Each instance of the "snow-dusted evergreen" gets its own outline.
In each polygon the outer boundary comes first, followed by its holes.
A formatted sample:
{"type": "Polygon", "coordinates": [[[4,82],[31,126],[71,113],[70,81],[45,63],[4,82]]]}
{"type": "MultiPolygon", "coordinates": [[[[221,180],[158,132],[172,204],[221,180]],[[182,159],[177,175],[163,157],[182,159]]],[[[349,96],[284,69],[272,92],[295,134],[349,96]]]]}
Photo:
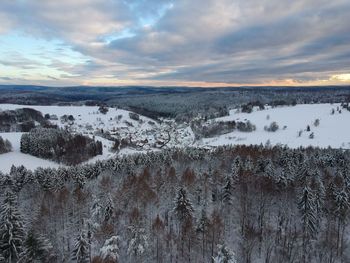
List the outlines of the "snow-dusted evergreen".
{"type": "Polygon", "coordinates": [[[12,146],[11,142],[7,139],[4,140],[0,135],[0,154],[7,153],[11,151],[12,150],[12,146]]]}
{"type": "Polygon", "coordinates": [[[22,153],[28,154],[42,158],[56,161],[71,165],[80,163],[87,160],[92,157],[102,154],[102,143],[99,141],[95,141],[88,137],[78,134],[73,135],[65,130],[50,128],[36,128],[22,135],[20,149],[22,153]]]}
{"type": "Polygon", "coordinates": [[[84,231],[83,230],[77,238],[76,238],[73,251],[72,250],[72,255],[71,260],[72,258],[73,262],[82,263],[86,263],[90,262],[90,245],[88,241],[87,237],[84,231]]]}
{"type": "Polygon", "coordinates": [[[191,219],[193,215],[193,207],[191,201],[188,199],[186,190],[184,188],[180,188],[177,193],[177,195],[174,202],[175,204],[174,208],[173,210],[176,216],[181,223],[191,219]]]}
{"type": "Polygon", "coordinates": [[[235,253],[224,245],[218,245],[218,251],[216,256],[214,257],[213,258],[213,262],[216,263],[237,263],[235,256],[235,253]]]}
{"type": "Polygon", "coordinates": [[[141,257],[143,257],[146,252],[146,250],[148,247],[148,238],[145,229],[139,226],[135,225],[132,225],[128,227],[129,235],[129,237],[127,253],[130,257],[135,262],[139,261],[141,257]]]}
{"type": "Polygon", "coordinates": [[[23,246],[25,235],[25,231],[22,217],[18,209],[17,198],[15,194],[10,191],[6,191],[5,196],[3,202],[1,206],[0,219],[0,254],[4,258],[5,262],[11,263],[16,262],[20,259],[20,255],[23,250],[23,246]]]}
{"type": "MultiPolygon", "coordinates": [[[[10,174],[1,175],[0,183],[5,192],[11,192],[10,198],[2,195],[2,219],[10,210],[15,216],[6,216],[15,220],[1,220],[1,233],[6,235],[8,226],[2,222],[11,222],[18,237],[14,243],[18,249],[18,253],[12,252],[11,256],[27,260],[44,254],[53,262],[101,262],[108,260],[112,262],[199,262],[210,263],[214,260],[221,260],[225,253],[216,244],[226,244],[226,251],[234,251],[236,262],[346,262],[349,257],[347,236],[349,230],[349,172],[350,154],[347,150],[307,148],[290,149],[285,147],[263,146],[226,146],[209,150],[197,148],[177,148],[141,154],[127,155],[100,162],[72,167],[42,168],[32,171],[19,167],[13,167],[10,174]]],[[[9,252],[2,245],[1,255],[7,263],[9,252]]]]}
{"type": "Polygon", "coordinates": [[[55,256],[50,253],[53,249],[52,245],[49,240],[31,230],[27,233],[27,235],[24,241],[23,248],[24,246],[23,251],[20,255],[20,259],[19,262],[23,263],[46,262],[49,260],[55,260],[55,256]]]}
{"type": "Polygon", "coordinates": [[[106,261],[111,262],[118,262],[120,247],[119,249],[120,237],[118,236],[112,236],[112,237],[106,240],[103,246],[100,250],[101,258],[106,261]]]}

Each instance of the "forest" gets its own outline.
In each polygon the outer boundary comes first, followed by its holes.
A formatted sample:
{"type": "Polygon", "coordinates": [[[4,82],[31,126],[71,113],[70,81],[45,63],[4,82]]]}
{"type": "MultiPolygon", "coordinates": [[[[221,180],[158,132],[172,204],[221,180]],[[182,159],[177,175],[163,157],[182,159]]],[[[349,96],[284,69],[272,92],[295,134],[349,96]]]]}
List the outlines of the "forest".
{"type": "Polygon", "coordinates": [[[12,146],[10,142],[6,139],[4,140],[0,135],[0,154],[6,153],[11,151],[12,150],[12,146]]]}
{"type": "Polygon", "coordinates": [[[208,118],[213,118],[227,115],[229,109],[241,106],[248,110],[254,105],[262,106],[267,103],[274,106],[283,105],[289,105],[310,103],[350,102],[350,86],[296,87],[237,87],[215,88],[177,87],[152,87],[138,86],[116,87],[83,87],[85,86],[61,87],[33,86],[29,85],[0,85],[0,103],[10,103],[28,105],[105,105],[126,109],[154,119],[162,117],[169,118],[175,118],[180,122],[188,122],[199,115],[208,118]]]}
{"type": "Polygon", "coordinates": [[[111,0],[0,0],[0,263],[350,263],[350,0],[111,0]]]}
{"type": "Polygon", "coordinates": [[[89,159],[94,156],[102,154],[102,143],[81,134],[72,134],[62,129],[46,128],[36,128],[22,135],[20,145],[21,152],[33,155],[44,159],[48,159],[69,165],[78,164],[89,159]]]}
{"type": "Polygon", "coordinates": [[[0,111],[0,132],[27,132],[39,125],[43,127],[48,127],[52,126],[48,120],[43,117],[41,112],[35,110],[30,108],[20,108],[15,110],[0,111]]]}
{"type": "Polygon", "coordinates": [[[210,150],[194,148],[173,149],[123,156],[90,164],[54,169],[39,169],[30,171],[23,167],[12,167],[11,172],[0,176],[2,189],[0,227],[0,253],[3,262],[213,262],[350,262],[348,238],[349,234],[350,154],[349,150],[335,149],[304,148],[292,149],[283,147],[251,146],[223,146],[210,150]]]}

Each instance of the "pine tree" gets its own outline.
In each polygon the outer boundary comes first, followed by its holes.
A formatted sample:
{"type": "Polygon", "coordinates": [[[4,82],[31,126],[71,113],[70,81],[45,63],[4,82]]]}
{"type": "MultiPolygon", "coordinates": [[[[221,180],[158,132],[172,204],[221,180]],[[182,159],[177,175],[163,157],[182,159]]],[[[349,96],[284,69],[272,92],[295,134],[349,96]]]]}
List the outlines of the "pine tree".
{"type": "Polygon", "coordinates": [[[175,200],[175,206],[173,210],[173,211],[179,222],[179,233],[181,237],[181,256],[184,257],[184,249],[185,239],[188,238],[190,239],[191,234],[192,230],[193,208],[193,207],[190,201],[187,197],[187,194],[184,188],[180,188],[177,193],[177,196],[175,200]]]}
{"type": "Polygon", "coordinates": [[[85,263],[89,262],[89,244],[86,238],[86,236],[84,232],[82,232],[76,239],[76,241],[72,255],[72,260],[73,260],[78,263],[85,263]]]}
{"type": "Polygon", "coordinates": [[[234,182],[238,181],[239,174],[241,169],[242,163],[242,161],[240,157],[238,155],[233,161],[231,168],[232,177],[234,181],[234,182]]]}
{"type": "Polygon", "coordinates": [[[87,180],[86,173],[86,169],[85,169],[81,167],[77,168],[75,173],[74,174],[74,182],[76,187],[80,189],[83,189],[85,185],[87,180]]]}
{"type": "Polygon", "coordinates": [[[45,169],[40,167],[36,169],[34,173],[34,177],[42,188],[45,190],[50,190],[53,188],[52,177],[52,169],[45,169]]]}
{"type": "Polygon", "coordinates": [[[197,224],[196,232],[202,234],[202,254],[203,262],[205,257],[206,238],[205,238],[208,233],[208,229],[210,225],[210,221],[208,217],[207,216],[206,210],[203,208],[201,212],[201,216],[197,224]]]}
{"type": "Polygon", "coordinates": [[[112,218],[114,211],[114,207],[113,203],[112,198],[109,194],[106,201],[104,211],[104,221],[107,222],[112,218]]]}
{"type": "Polygon", "coordinates": [[[318,221],[319,222],[321,218],[321,213],[324,205],[324,201],[326,193],[326,191],[322,180],[320,175],[318,171],[315,171],[313,177],[314,198],[315,200],[315,208],[318,221]]]}
{"type": "Polygon", "coordinates": [[[93,204],[91,208],[91,220],[94,227],[98,227],[103,217],[103,208],[101,204],[101,202],[99,198],[95,196],[93,196],[93,204]]]}
{"type": "Polygon", "coordinates": [[[276,176],[275,166],[274,165],[271,159],[267,159],[266,164],[264,171],[265,175],[266,176],[275,180],[277,179],[276,176]]]}
{"type": "Polygon", "coordinates": [[[335,211],[336,216],[338,217],[340,221],[344,222],[346,218],[348,210],[350,206],[350,201],[348,195],[345,190],[340,190],[342,191],[335,191],[334,195],[335,201],[336,206],[335,211]]]}
{"type": "Polygon", "coordinates": [[[216,256],[214,257],[213,258],[213,262],[216,263],[237,263],[235,256],[235,253],[229,249],[224,245],[218,245],[218,251],[216,256]]]}
{"type": "Polygon", "coordinates": [[[337,227],[337,242],[336,246],[338,250],[343,250],[344,244],[344,237],[345,225],[348,212],[350,205],[350,203],[348,195],[345,190],[340,190],[342,191],[335,191],[334,193],[335,205],[335,214],[337,217],[337,222],[338,220],[337,227]]]}
{"type": "Polygon", "coordinates": [[[68,178],[68,172],[66,168],[60,167],[57,170],[56,168],[55,179],[55,189],[57,190],[61,190],[64,186],[64,185],[68,178]]]}
{"type": "Polygon", "coordinates": [[[23,241],[25,233],[22,221],[22,218],[17,208],[17,203],[16,196],[12,192],[8,191],[5,195],[5,198],[1,207],[0,228],[0,254],[5,258],[5,262],[9,262],[10,263],[18,261],[20,253],[22,252],[23,246],[23,241]]]}
{"type": "Polygon", "coordinates": [[[148,245],[148,238],[146,234],[146,232],[144,228],[137,226],[133,225],[128,227],[128,228],[130,232],[130,238],[127,252],[129,256],[133,256],[137,258],[138,257],[144,254],[148,245]]]}
{"type": "Polygon", "coordinates": [[[193,207],[189,199],[187,198],[187,194],[185,189],[184,188],[180,188],[177,193],[177,196],[175,200],[175,206],[173,210],[179,221],[182,223],[190,219],[192,219],[193,213],[193,207]]]}
{"type": "Polygon", "coordinates": [[[21,137],[20,146],[20,151],[23,153],[28,153],[30,152],[29,147],[30,149],[30,139],[29,134],[24,133],[21,137]]]}
{"type": "Polygon", "coordinates": [[[311,190],[308,186],[305,186],[302,192],[302,195],[298,203],[298,207],[300,211],[301,215],[303,231],[303,254],[302,256],[303,262],[307,262],[306,258],[307,254],[307,248],[309,244],[310,239],[314,237],[317,231],[317,226],[316,228],[317,220],[316,215],[314,198],[313,194],[311,190]]]}
{"type": "Polygon", "coordinates": [[[267,164],[267,160],[261,156],[257,159],[255,167],[255,173],[259,175],[264,175],[266,166],[267,164]]]}
{"type": "Polygon", "coordinates": [[[249,156],[245,159],[244,166],[244,170],[248,172],[249,172],[253,171],[254,167],[253,161],[251,157],[249,156]]]}
{"type": "Polygon", "coordinates": [[[295,173],[295,168],[292,162],[291,161],[287,161],[289,162],[286,162],[286,164],[282,166],[283,170],[283,173],[286,180],[286,184],[288,184],[292,181],[293,181],[295,173]]]}
{"type": "Polygon", "coordinates": [[[10,189],[16,188],[15,187],[15,183],[13,179],[9,174],[5,174],[5,175],[0,172],[0,181],[1,185],[5,190],[6,188],[6,187],[10,189]]]}
{"type": "Polygon", "coordinates": [[[15,167],[13,164],[10,171],[10,174],[14,181],[14,190],[15,192],[19,192],[25,184],[26,183],[31,180],[32,176],[32,175],[31,171],[29,171],[22,165],[18,167],[15,167]]]}
{"type": "Polygon", "coordinates": [[[28,263],[32,263],[40,261],[40,262],[44,262],[50,257],[50,253],[52,249],[53,248],[51,244],[48,240],[37,234],[32,230],[27,234],[27,236],[24,243],[24,250],[20,255],[21,257],[19,262],[28,263]]]}
{"type": "Polygon", "coordinates": [[[208,217],[205,209],[203,208],[201,211],[201,216],[198,221],[197,226],[197,227],[196,231],[202,233],[206,232],[208,227],[209,227],[210,221],[208,217]]]}
{"type": "Polygon", "coordinates": [[[298,171],[296,176],[296,180],[297,180],[303,183],[304,184],[306,184],[312,176],[313,172],[313,171],[310,166],[310,163],[304,158],[305,159],[301,161],[300,167],[298,171]]]}
{"type": "Polygon", "coordinates": [[[317,230],[316,226],[317,220],[315,214],[315,204],[314,195],[311,189],[307,186],[305,186],[302,192],[302,195],[299,201],[298,206],[299,209],[301,213],[302,221],[303,225],[304,233],[311,238],[312,237],[316,234],[317,230]]]}
{"type": "Polygon", "coordinates": [[[222,191],[222,202],[225,204],[232,204],[232,193],[233,189],[232,182],[231,178],[228,176],[226,176],[224,184],[222,191]]]}
{"type": "Polygon", "coordinates": [[[117,261],[119,257],[119,247],[120,237],[118,236],[112,236],[112,237],[106,240],[103,247],[100,250],[101,256],[103,260],[110,262],[117,262],[117,261]]]}

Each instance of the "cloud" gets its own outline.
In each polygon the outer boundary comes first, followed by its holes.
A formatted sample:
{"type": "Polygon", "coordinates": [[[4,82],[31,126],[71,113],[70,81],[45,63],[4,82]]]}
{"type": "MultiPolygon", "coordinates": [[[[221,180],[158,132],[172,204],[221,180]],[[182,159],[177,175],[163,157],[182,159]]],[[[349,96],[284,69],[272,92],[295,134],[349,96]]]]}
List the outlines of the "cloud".
{"type": "Polygon", "coordinates": [[[350,81],[350,73],[346,73],[348,74],[338,74],[331,76],[331,80],[343,81],[344,82],[350,81]]]}
{"type": "MultiPolygon", "coordinates": [[[[4,1],[0,3],[0,21],[5,23],[0,33],[19,31],[36,38],[63,41],[65,50],[69,49],[78,53],[85,58],[76,63],[50,55],[49,67],[61,72],[61,78],[84,82],[102,79],[114,80],[118,83],[128,81],[136,82],[173,83],[203,82],[212,83],[261,83],[287,81],[293,83],[330,79],[334,81],[339,79],[330,77],[350,71],[350,27],[350,2],[346,0],[306,0],[302,1],[278,0],[233,0],[170,0],[166,1],[152,0],[108,0],[65,0],[59,1],[50,0],[46,1],[4,1]]],[[[20,60],[5,61],[0,57],[2,63],[20,65],[20,60]]],[[[28,62],[22,65],[39,67],[28,62]]]]}
{"type": "Polygon", "coordinates": [[[158,80],[204,81],[215,82],[221,81],[228,82],[255,83],[265,79],[296,78],[301,80],[310,78],[310,72],[314,72],[314,76],[317,80],[320,74],[328,75],[330,72],[348,69],[347,57],[339,58],[340,53],[349,49],[350,39],[349,18],[350,4],[345,1],[336,1],[331,3],[315,1],[303,1],[304,5],[297,1],[254,1],[247,5],[245,1],[205,1],[198,7],[200,3],[195,1],[179,1],[159,23],[154,29],[141,31],[135,37],[115,41],[109,45],[111,52],[119,50],[119,60],[125,62],[129,59],[129,64],[148,65],[167,68],[168,74],[160,73],[151,77],[158,80]]]}
{"type": "Polygon", "coordinates": [[[42,66],[42,64],[36,61],[28,59],[20,55],[20,54],[13,53],[12,52],[11,57],[0,58],[0,64],[7,67],[14,67],[24,69],[33,69],[42,66]]]}
{"type": "Polygon", "coordinates": [[[96,36],[103,34],[120,30],[128,24],[130,19],[122,1],[83,0],[74,0],[76,1],[63,0],[59,1],[49,0],[47,1],[3,1],[1,4],[1,11],[3,16],[12,21],[12,25],[15,29],[19,29],[29,34],[49,38],[62,38],[66,40],[77,42],[88,41],[95,41],[96,36]]]}

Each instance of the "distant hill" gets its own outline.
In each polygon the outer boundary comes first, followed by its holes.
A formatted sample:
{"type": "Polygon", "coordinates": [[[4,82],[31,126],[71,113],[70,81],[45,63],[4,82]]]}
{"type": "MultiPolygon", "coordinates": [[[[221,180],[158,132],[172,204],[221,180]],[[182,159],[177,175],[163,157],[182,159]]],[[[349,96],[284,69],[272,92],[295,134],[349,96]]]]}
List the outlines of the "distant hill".
{"type": "Polygon", "coordinates": [[[222,116],[228,113],[229,108],[236,107],[246,103],[254,102],[263,103],[272,103],[276,102],[284,104],[301,103],[325,103],[346,102],[350,101],[350,86],[326,86],[304,87],[233,87],[211,88],[189,87],[168,87],[134,86],[113,87],[89,86],[54,87],[27,85],[0,85],[0,103],[8,103],[26,105],[67,105],[71,104],[80,105],[100,105],[105,104],[116,107],[134,111],[152,118],[161,117],[171,117],[180,120],[187,121],[200,113],[201,116],[214,117],[222,116]]]}

